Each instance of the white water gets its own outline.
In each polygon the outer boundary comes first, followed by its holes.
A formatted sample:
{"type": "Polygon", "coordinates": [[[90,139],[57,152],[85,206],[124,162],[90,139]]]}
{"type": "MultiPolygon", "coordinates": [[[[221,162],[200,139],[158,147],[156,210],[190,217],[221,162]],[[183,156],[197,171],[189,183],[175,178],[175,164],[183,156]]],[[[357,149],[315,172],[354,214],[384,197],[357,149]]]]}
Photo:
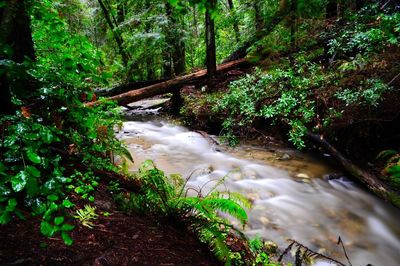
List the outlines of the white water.
{"type": "Polygon", "coordinates": [[[250,236],[259,235],[266,239],[273,239],[282,249],[288,245],[287,238],[295,239],[315,250],[334,257],[347,264],[343,256],[341,248],[335,245],[339,235],[343,240],[353,266],[372,264],[376,266],[400,266],[400,230],[397,223],[400,217],[400,212],[346,179],[328,181],[320,177],[334,170],[322,162],[295,151],[285,150],[293,158],[286,161],[277,160],[279,153],[266,151],[256,147],[247,146],[232,150],[225,148],[223,152],[219,152],[205,139],[199,134],[165,122],[126,122],[120,136],[127,144],[135,160],[132,170],[136,170],[145,159],[152,159],[158,167],[168,173],[180,173],[185,177],[192,175],[188,185],[198,190],[207,183],[206,187],[201,190],[205,193],[216,184],[209,180],[219,180],[225,176],[225,185],[218,188],[241,192],[253,201],[253,208],[248,212],[250,220],[245,232],[250,236]]]}

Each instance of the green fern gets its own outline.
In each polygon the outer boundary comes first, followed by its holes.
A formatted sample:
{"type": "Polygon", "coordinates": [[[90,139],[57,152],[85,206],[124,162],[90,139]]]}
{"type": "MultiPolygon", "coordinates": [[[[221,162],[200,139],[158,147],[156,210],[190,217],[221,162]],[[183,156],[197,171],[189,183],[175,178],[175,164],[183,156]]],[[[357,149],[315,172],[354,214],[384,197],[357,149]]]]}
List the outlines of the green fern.
{"type": "MultiPolygon", "coordinates": [[[[200,240],[209,245],[218,259],[225,263],[230,264],[232,253],[226,242],[227,235],[231,233],[244,237],[243,234],[233,227],[228,220],[218,215],[224,213],[238,220],[243,225],[248,221],[248,217],[244,208],[250,208],[251,204],[245,197],[238,193],[214,191],[216,187],[209,193],[202,198],[200,191],[198,197],[186,197],[184,191],[186,181],[179,175],[166,176],[164,172],[158,169],[152,161],[148,160],[141,165],[136,178],[140,179],[143,185],[143,191],[142,195],[132,194],[130,198],[126,203],[125,208],[129,208],[139,213],[150,213],[159,216],[163,216],[170,219],[181,221],[186,224],[188,228],[197,234],[200,240]]],[[[224,178],[217,183],[219,184],[223,183],[224,178]]]]}
{"type": "Polygon", "coordinates": [[[96,207],[93,207],[89,205],[85,205],[84,208],[85,209],[80,209],[76,211],[77,215],[73,216],[75,218],[79,220],[83,226],[85,226],[92,229],[94,227],[93,220],[97,219],[99,215],[94,211],[96,211],[96,207]]]}

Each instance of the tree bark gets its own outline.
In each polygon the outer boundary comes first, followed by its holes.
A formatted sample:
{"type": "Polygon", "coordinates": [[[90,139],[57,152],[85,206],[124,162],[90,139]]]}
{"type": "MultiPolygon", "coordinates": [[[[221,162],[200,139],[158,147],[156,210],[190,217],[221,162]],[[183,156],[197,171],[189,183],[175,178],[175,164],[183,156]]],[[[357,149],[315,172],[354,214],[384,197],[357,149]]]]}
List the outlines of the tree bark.
{"type": "Polygon", "coordinates": [[[235,37],[236,42],[239,43],[240,41],[240,36],[239,23],[238,21],[235,7],[233,3],[233,0],[228,0],[228,4],[230,11],[231,15],[233,18],[233,26],[235,37]]]}
{"type": "MultiPolygon", "coordinates": [[[[7,0],[4,8],[0,9],[0,59],[11,60],[16,63],[23,63],[27,58],[35,62],[35,54],[30,26],[30,17],[27,11],[27,1],[19,0],[7,0]],[[11,52],[6,52],[7,50],[11,52]]],[[[18,96],[26,97],[32,94],[37,88],[31,84],[31,82],[25,78],[18,79],[14,80],[7,76],[7,66],[0,66],[1,73],[0,76],[0,113],[8,114],[13,112],[13,106],[11,100],[12,92],[18,96]]]]}
{"type": "Polygon", "coordinates": [[[98,0],[98,2],[101,8],[104,15],[104,17],[107,23],[111,30],[118,47],[119,52],[122,58],[123,64],[127,67],[128,65],[129,57],[127,53],[125,51],[123,47],[123,39],[118,30],[116,29],[117,25],[114,25],[113,21],[112,21],[110,13],[107,9],[103,1],[102,0],[98,0]]]}
{"type": "Polygon", "coordinates": [[[262,9],[263,1],[255,0],[253,0],[254,17],[255,21],[255,28],[256,34],[260,34],[258,33],[261,32],[265,26],[265,21],[264,21],[262,9]]]}
{"type": "Polygon", "coordinates": [[[279,9],[273,14],[265,24],[264,28],[260,32],[256,32],[256,33],[252,38],[245,42],[234,52],[228,57],[223,62],[227,62],[243,58],[247,55],[248,49],[261,39],[269,35],[278,24],[289,14],[290,10],[288,7],[286,0],[281,0],[279,9]]]}
{"type": "Polygon", "coordinates": [[[291,32],[290,43],[290,47],[291,51],[295,51],[296,47],[296,29],[297,11],[297,0],[291,0],[291,17],[290,22],[291,32]]]}
{"type": "Polygon", "coordinates": [[[172,48],[170,53],[168,53],[168,59],[172,59],[172,66],[170,63],[169,67],[172,68],[166,73],[170,72],[170,78],[172,74],[179,75],[185,72],[186,68],[186,52],[185,45],[182,34],[182,26],[178,18],[176,17],[177,15],[173,13],[173,9],[170,3],[166,1],[166,5],[165,3],[167,17],[169,21],[168,25],[167,34],[166,38],[168,43],[172,48]]]}
{"type": "Polygon", "coordinates": [[[337,0],[329,0],[326,6],[326,19],[329,19],[336,18],[338,14],[338,7],[337,0]]]}
{"type": "Polygon", "coordinates": [[[212,12],[216,7],[216,0],[210,0],[210,6],[206,11],[205,17],[206,33],[206,56],[207,74],[209,79],[212,79],[216,77],[217,68],[216,65],[216,55],[215,32],[215,22],[213,17],[212,16],[212,12]]]}

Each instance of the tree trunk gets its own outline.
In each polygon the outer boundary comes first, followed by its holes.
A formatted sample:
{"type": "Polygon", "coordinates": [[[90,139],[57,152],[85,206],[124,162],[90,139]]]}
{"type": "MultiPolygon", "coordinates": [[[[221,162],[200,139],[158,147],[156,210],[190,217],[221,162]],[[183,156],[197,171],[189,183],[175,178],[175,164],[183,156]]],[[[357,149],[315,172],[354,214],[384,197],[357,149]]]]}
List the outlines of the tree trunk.
{"type": "Polygon", "coordinates": [[[216,77],[216,55],[215,32],[215,22],[213,17],[212,16],[212,12],[216,7],[216,0],[210,0],[210,6],[206,11],[205,19],[206,29],[206,56],[207,74],[209,79],[212,79],[216,77]]]}
{"type": "Polygon", "coordinates": [[[230,61],[237,60],[246,56],[248,49],[256,43],[256,42],[270,34],[273,30],[288,14],[290,10],[287,5],[287,1],[285,0],[281,0],[279,9],[273,14],[265,24],[265,26],[260,32],[256,32],[256,33],[252,38],[247,41],[240,47],[228,57],[224,60],[224,62],[228,62],[230,61]]]}
{"type": "Polygon", "coordinates": [[[296,47],[296,29],[297,11],[297,0],[291,0],[291,17],[290,22],[291,32],[290,43],[290,47],[291,51],[295,51],[296,47]]]}
{"type": "Polygon", "coordinates": [[[117,25],[114,25],[109,11],[107,9],[103,1],[102,0],[98,0],[98,2],[103,12],[106,21],[111,30],[118,47],[119,52],[122,58],[123,64],[127,67],[128,65],[129,57],[128,55],[123,48],[123,41],[122,36],[121,36],[116,28],[117,25]]]}
{"type": "Polygon", "coordinates": [[[329,19],[336,18],[338,14],[338,7],[337,0],[329,0],[326,7],[326,19],[329,19]]]}
{"type": "Polygon", "coordinates": [[[233,18],[233,26],[236,42],[239,43],[240,41],[240,34],[239,25],[237,17],[236,10],[233,3],[233,0],[228,0],[228,4],[230,11],[231,15],[233,18]]]}
{"type": "MultiPolygon", "coordinates": [[[[0,9],[0,59],[11,60],[16,63],[23,63],[28,58],[33,61],[35,60],[35,55],[30,26],[30,17],[27,11],[27,5],[26,1],[20,0],[7,0],[4,8],[0,9]],[[7,53],[5,48],[10,48],[11,53],[7,53]]],[[[13,107],[11,101],[11,93],[13,92],[18,96],[27,97],[33,93],[37,88],[30,83],[30,81],[25,78],[14,80],[7,76],[7,66],[0,66],[0,113],[13,113],[13,107]]]]}
{"type": "Polygon", "coordinates": [[[265,22],[263,18],[263,13],[262,9],[263,1],[255,0],[253,0],[253,6],[255,17],[255,29],[257,34],[262,31],[265,25],[265,22]]]}
{"type": "Polygon", "coordinates": [[[185,72],[186,68],[186,52],[185,45],[182,34],[182,24],[173,12],[172,5],[168,2],[165,3],[167,17],[169,21],[168,25],[168,29],[166,29],[167,33],[167,43],[172,47],[170,55],[167,57],[172,58],[172,62],[173,70],[170,74],[179,75],[185,72]]]}

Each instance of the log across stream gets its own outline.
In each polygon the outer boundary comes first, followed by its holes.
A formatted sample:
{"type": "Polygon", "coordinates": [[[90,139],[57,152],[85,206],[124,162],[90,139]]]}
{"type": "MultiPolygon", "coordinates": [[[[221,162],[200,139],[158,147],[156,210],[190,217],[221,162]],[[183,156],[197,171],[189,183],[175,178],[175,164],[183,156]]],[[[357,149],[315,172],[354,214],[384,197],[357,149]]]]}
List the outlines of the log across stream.
{"type": "Polygon", "coordinates": [[[193,173],[188,185],[197,189],[207,183],[204,192],[216,184],[209,180],[219,180],[225,176],[225,183],[217,188],[241,192],[253,201],[253,207],[249,212],[250,221],[244,232],[250,236],[260,235],[262,238],[275,240],[282,249],[287,245],[286,238],[295,239],[316,251],[328,255],[346,263],[341,247],[336,245],[338,237],[342,238],[353,265],[373,265],[398,266],[400,259],[400,229],[398,225],[400,210],[385,203],[344,176],[339,174],[341,171],[327,163],[330,158],[325,159],[286,148],[265,149],[252,144],[244,145],[234,149],[222,146],[218,146],[206,139],[203,135],[162,120],[155,121],[155,117],[148,117],[143,120],[125,122],[120,136],[127,144],[135,160],[130,169],[136,170],[141,162],[147,159],[153,159],[159,168],[169,173],[181,173],[185,178],[193,173]]]}

